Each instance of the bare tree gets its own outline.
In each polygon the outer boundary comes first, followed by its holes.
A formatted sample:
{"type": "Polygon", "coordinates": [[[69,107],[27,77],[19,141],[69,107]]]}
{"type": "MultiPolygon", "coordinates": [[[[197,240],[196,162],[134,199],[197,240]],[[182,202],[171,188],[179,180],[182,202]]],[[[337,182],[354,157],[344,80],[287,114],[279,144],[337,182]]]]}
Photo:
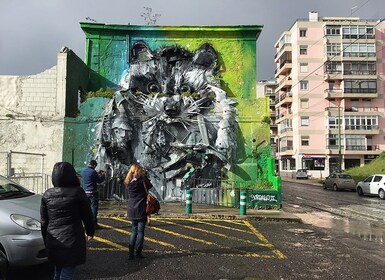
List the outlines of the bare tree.
{"type": "Polygon", "coordinates": [[[152,12],[152,8],[148,7],[143,7],[145,10],[141,15],[144,19],[147,25],[155,25],[158,19],[160,18],[161,14],[157,13],[153,15],[152,12]]]}

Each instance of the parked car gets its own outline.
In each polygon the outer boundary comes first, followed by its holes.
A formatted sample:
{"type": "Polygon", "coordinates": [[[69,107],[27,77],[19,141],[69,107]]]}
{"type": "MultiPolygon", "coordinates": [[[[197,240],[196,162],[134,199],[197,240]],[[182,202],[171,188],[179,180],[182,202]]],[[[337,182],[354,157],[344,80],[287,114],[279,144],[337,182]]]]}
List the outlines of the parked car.
{"type": "Polygon", "coordinates": [[[40,212],[41,196],[36,194],[16,183],[0,175],[0,278],[6,278],[6,274],[8,266],[24,266],[41,264],[47,261],[47,256],[45,246],[41,235],[40,212]]]}
{"type": "Polygon", "coordinates": [[[385,174],[375,174],[368,177],[364,180],[357,183],[357,192],[360,196],[368,194],[369,195],[378,195],[381,199],[385,199],[385,174]]]}
{"type": "Polygon", "coordinates": [[[308,179],[309,177],[308,173],[306,169],[298,169],[295,174],[295,178],[298,179],[308,179]]]}
{"type": "Polygon", "coordinates": [[[323,183],[324,190],[330,188],[336,191],[344,189],[349,190],[356,190],[356,184],[354,180],[349,174],[341,173],[332,173],[327,177],[323,183]]]}

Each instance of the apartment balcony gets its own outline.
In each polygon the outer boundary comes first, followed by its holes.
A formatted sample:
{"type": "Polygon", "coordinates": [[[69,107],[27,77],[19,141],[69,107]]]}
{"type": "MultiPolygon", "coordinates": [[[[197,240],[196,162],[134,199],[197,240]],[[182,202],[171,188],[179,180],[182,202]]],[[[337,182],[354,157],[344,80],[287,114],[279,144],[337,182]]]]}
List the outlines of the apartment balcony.
{"type": "Polygon", "coordinates": [[[345,134],[368,135],[378,135],[379,133],[379,126],[377,125],[345,125],[344,128],[345,134]]]}
{"type": "Polygon", "coordinates": [[[343,73],[343,77],[344,79],[357,80],[363,80],[361,79],[368,80],[376,80],[377,78],[377,74],[376,70],[345,70],[343,73]]]}
{"type": "Polygon", "coordinates": [[[278,67],[276,72],[275,75],[276,79],[279,75],[285,75],[289,73],[291,71],[292,67],[292,61],[291,59],[287,59],[280,63],[279,67],[278,67]]]}
{"type": "Polygon", "coordinates": [[[276,62],[277,64],[280,57],[281,57],[283,53],[287,52],[291,53],[292,51],[292,44],[290,43],[286,43],[281,46],[281,47],[277,52],[274,57],[275,64],[276,62]]]}
{"type": "Polygon", "coordinates": [[[343,78],[343,76],[342,71],[337,71],[333,72],[328,72],[324,74],[324,79],[325,81],[338,80],[342,80],[343,78]]]}
{"type": "Polygon", "coordinates": [[[292,93],[290,92],[281,91],[280,93],[279,91],[279,98],[275,100],[275,103],[277,107],[287,104],[291,104],[293,102],[292,93]]]}
{"type": "Polygon", "coordinates": [[[280,130],[279,131],[279,136],[280,138],[293,136],[293,128],[291,127],[287,127],[285,128],[284,128],[280,130]]]}
{"type": "Polygon", "coordinates": [[[340,110],[340,116],[342,116],[343,108],[344,107],[325,107],[325,110],[328,114],[328,116],[333,117],[337,117],[339,113],[338,111],[340,110]]]}
{"type": "Polygon", "coordinates": [[[294,155],[294,153],[293,146],[281,146],[278,153],[281,156],[294,155]]]}
{"type": "MultiPolygon", "coordinates": [[[[287,77],[282,78],[279,82],[278,86],[276,90],[276,92],[279,91],[283,91],[281,90],[291,88],[292,84],[292,80],[290,76],[285,76],[287,77]]],[[[290,90],[285,90],[288,91],[290,90]]]]}
{"type": "Polygon", "coordinates": [[[334,99],[339,98],[337,99],[344,98],[343,94],[343,90],[341,89],[335,89],[329,90],[331,89],[328,89],[324,90],[324,98],[329,100],[330,99],[334,99]]]}
{"type": "Polygon", "coordinates": [[[375,62],[377,60],[376,55],[372,55],[370,56],[366,55],[360,56],[361,55],[356,56],[348,54],[343,54],[340,60],[343,61],[355,61],[360,60],[371,61],[375,62]]]}
{"type": "Polygon", "coordinates": [[[330,99],[356,98],[377,98],[378,94],[376,90],[362,89],[355,89],[354,91],[350,89],[344,89],[346,90],[340,89],[335,89],[331,90],[329,89],[325,89],[324,92],[324,98],[329,100],[330,99]]]}
{"type": "MultiPolygon", "coordinates": [[[[381,150],[380,150],[378,145],[346,145],[346,147],[342,145],[341,148],[341,154],[345,155],[376,155],[380,154],[381,150]]],[[[337,145],[330,145],[326,147],[328,148],[327,152],[331,155],[339,155],[339,146],[337,145]]]]}
{"type": "Polygon", "coordinates": [[[342,110],[344,111],[344,115],[347,116],[351,115],[354,116],[380,116],[380,114],[378,110],[378,107],[364,107],[350,108],[346,108],[346,107],[342,110]]]}
{"type": "Polygon", "coordinates": [[[292,119],[292,113],[287,113],[283,114],[279,114],[281,115],[277,116],[276,123],[278,124],[284,120],[287,119],[292,119]]]}

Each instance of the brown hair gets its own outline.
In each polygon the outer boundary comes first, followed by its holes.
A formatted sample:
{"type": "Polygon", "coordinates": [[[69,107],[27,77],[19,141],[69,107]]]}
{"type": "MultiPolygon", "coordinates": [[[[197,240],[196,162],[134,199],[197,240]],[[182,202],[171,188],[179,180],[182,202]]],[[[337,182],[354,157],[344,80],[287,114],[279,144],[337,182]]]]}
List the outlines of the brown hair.
{"type": "Polygon", "coordinates": [[[124,184],[127,185],[129,184],[134,177],[138,177],[136,178],[143,176],[145,173],[144,169],[137,163],[133,163],[130,168],[127,174],[125,179],[124,180],[124,184]]]}

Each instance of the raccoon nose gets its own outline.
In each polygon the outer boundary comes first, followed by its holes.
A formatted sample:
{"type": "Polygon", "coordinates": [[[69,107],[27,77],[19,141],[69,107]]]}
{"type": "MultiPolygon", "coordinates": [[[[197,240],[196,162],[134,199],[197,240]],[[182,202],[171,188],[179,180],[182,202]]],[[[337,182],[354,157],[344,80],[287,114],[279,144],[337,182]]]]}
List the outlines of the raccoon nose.
{"type": "Polygon", "coordinates": [[[167,102],[164,106],[164,110],[167,115],[173,117],[178,115],[180,111],[180,106],[179,102],[167,102]]]}

